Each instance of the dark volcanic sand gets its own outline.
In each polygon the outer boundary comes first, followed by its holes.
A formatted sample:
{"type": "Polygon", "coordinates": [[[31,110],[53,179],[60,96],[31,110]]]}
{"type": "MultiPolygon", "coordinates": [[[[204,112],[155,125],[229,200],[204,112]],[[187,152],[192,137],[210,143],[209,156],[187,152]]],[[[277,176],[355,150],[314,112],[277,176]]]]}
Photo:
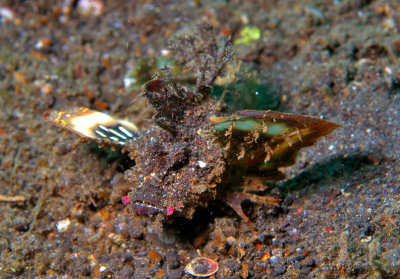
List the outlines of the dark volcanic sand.
{"type": "Polygon", "coordinates": [[[0,6],[0,194],[10,197],[21,195],[27,200],[19,202],[0,201],[0,278],[191,278],[183,270],[186,264],[200,254],[220,262],[215,278],[391,278],[400,276],[400,179],[399,175],[400,143],[400,4],[396,1],[248,1],[138,1],[105,1],[101,16],[91,12],[85,17],[72,2],[69,13],[60,1],[3,1],[0,6]],[[86,106],[130,119],[142,129],[148,126],[153,112],[143,98],[135,99],[140,90],[124,90],[123,78],[139,58],[159,54],[172,34],[189,30],[205,19],[223,33],[231,33],[237,39],[245,25],[258,26],[263,38],[246,46],[237,45],[235,53],[241,60],[254,64],[266,79],[262,81],[277,92],[281,101],[280,110],[319,117],[339,123],[343,126],[314,146],[301,151],[296,165],[287,170],[288,179],[271,187],[285,197],[280,207],[271,209],[257,204],[245,203],[245,210],[255,224],[260,236],[254,241],[250,228],[228,207],[223,205],[199,209],[193,221],[177,220],[160,234],[155,234],[151,218],[131,215],[120,200],[128,192],[118,162],[108,163],[86,144],[77,144],[77,137],[50,126],[42,118],[46,110],[86,106]]]}

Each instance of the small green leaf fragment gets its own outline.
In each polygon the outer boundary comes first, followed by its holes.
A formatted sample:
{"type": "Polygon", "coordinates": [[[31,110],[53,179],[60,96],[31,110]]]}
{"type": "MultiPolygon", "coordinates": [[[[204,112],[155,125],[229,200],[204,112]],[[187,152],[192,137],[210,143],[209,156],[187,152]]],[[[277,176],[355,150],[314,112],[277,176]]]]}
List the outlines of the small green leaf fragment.
{"type": "Polygon", "coordinates": [[[242,44],[248,45],[253,41],[257,40],[261,38],[261,32],[259,28],[255,26],[247,26],[243,28],[240,33],[241,37],[235,40],[234,43],[235,45],[242,44]]]}

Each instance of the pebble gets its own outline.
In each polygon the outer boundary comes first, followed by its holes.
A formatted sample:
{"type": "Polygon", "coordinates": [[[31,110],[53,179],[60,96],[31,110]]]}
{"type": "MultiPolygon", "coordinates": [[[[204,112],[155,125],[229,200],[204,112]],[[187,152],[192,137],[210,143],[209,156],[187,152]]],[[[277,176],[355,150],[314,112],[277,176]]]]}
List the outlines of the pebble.
{"type": "Polygon", "coordinates": [[[68,218],[60,221],[56,224],[57,230],[59,232],[65,232],[68,228],[71,223],[69,219],[68,218]]]}

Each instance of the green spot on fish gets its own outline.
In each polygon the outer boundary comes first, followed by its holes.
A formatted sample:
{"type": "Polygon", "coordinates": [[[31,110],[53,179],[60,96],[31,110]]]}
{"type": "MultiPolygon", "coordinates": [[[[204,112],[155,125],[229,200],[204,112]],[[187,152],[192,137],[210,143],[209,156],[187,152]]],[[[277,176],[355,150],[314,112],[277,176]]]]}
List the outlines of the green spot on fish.
{"type": "Polygon", "coordinates": [[[288,128],[285,124],[281,123],[267,123],[267,129],[266,134],[268,135],[275,136],[283,133],[287,131],[288,129],[288,128]]]}
{"type": "Polygon", "coordinates": [[[216,131],[222,131],[227,130],[231,126],[236,130],[249,132],[258,130],[261,126],[262,125],[258,122],[253,120],[239,120],[235,121],[226,121],[215,125],[214,127],[216,131]]]}

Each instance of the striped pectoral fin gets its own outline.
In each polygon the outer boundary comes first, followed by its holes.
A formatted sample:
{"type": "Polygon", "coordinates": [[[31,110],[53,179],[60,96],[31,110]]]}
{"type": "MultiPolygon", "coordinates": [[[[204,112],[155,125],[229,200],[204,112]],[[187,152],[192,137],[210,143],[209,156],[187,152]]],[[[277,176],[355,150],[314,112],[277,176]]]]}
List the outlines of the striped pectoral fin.
{"type": "Polygon", "coordinates": [[[80,108],[67,112],[49,111],[44,114],[44,119],[53,125],[57,126],[77,134],[84,138],[94,140],[100,143],[111,144],[122,146],[126,144],[127,141],[137,138],[139,136],[138,129],[135,124],[125,120],[117,119],[107,114],[86,108],[80,108]]]}

